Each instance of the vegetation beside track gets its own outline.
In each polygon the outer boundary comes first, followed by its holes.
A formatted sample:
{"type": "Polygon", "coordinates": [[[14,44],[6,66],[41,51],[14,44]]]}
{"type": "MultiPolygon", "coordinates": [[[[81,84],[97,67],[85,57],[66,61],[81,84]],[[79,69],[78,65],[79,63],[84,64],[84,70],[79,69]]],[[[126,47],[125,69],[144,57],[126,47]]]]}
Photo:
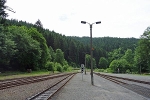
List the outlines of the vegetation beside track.
{"type": "Polygon", "coordinates": [[[99,68],[96,70],[100,71],[118,73],[135,73],[133,74],[141,73],[139,74],[146,73],[150,74],[150,55],[149,57],[150,51],[150,27],[148,26],[140,37],[139,39],[133,38],[123,38],[107,37],[103,37],[93,38],[93,48],[92,46],[93,54],[93,59],[91,59],[89,42],[90,42],[90,37],[82,37],[66,36],[44,28],[40,20],[38,20],[35,24],[27,23],[29,22],[20,21],[13,19],[10,20],[5,18],[9,16],[5,11],[9,6],[5,6],[6,0],[3,0],[3,2],[0,2],[0,8],[2,13],[0,13],[0,72],[16,70],[22,71],[26,72],[26,70],[30,70],[35,71],[42,70],[57,71],[61,72],[70,71],[74,68],[78,67],[79,69],[81,64],[86,63],[86,68],[90,69],[91,65],[91,60],[93,61],[93,68],[99,68]]]}
{"type": "MultiPolygon", "coordinates": [[[[94,69],[94,72],[98,72],[107,73],[115,73],[113,72],[112,72],[110,68],[106,68],[108,69],[94,69]]],[[[141,75],[144,76],[150,76],[150,73],[140,73],[142,74],[136,73],[124,73],[125,74],[140,75],[141,77],[141,75]]],[[[119,74],[123,74],[123,73],[119,73],[119,74]]],[[[89,70],[90,70],[90,69],[89,68],[89,70]]],[[[117,75],[117,72],[116,73],[117,75]]]]}
{"type": "MultiPolygon", "coordinates": [[[[43,70],[39,71],[33,71],[29,73],[27,72],[14,71],[16,72],[12,71],[9,71],[4,73],[0,73],[0,80],[4,80],[8,79],[19,78],[26,77],[35,76],[46,75],[59,73],[61,72],[56,71],[53,73],[52,71],[43,70]]],[[[73,70],[71,71],[66,71],[62,73],[74,72],[77,72],[77,70],[73,70]]]]}

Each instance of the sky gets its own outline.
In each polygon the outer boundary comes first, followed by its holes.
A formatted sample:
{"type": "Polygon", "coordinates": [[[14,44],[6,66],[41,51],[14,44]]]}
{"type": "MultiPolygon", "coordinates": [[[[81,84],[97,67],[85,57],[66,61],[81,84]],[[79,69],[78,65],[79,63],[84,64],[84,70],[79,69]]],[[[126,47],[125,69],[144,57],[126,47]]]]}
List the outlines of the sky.
{"type": "Polygon", "coordinates": [[[25,21],[33,24],[39,19],[42,23],[44,28],[52,31],[52,30],[63,35],[70,36],[80,36],[78,37],[86,36],[90,37],[90,29],[89,24],[81,24],[81,21],[85,21],[89,23],[94,23],[101,20],[101,24],[93,24],[92,32],[92,36],[95,37],[113,37],[128,38],[135,37],[133,38],[138,38],[142,35],[146,28],[150,26],[150,0],[7,0],[7,1],[6,5],[12,8],[16,13],[9,12],[8,11],[9,15],[8,19],[15,19],[25,21]]]}

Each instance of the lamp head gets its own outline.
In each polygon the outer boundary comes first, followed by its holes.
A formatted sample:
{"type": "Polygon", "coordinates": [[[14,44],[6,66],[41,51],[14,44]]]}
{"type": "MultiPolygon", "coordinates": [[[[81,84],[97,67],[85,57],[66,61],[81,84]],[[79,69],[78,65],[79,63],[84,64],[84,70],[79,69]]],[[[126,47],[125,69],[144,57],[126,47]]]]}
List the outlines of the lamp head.
{"type": "Polygon", "coordinates": [[[86,22],[85,21],[81,21],[82,24],[86,24],[86,22]]]}
{"type": "Polygon", "coordinates": [[[97,23],[96,21],[96,24],[100,24],[101,22],[102,21],[98,21],[97,23]]]}

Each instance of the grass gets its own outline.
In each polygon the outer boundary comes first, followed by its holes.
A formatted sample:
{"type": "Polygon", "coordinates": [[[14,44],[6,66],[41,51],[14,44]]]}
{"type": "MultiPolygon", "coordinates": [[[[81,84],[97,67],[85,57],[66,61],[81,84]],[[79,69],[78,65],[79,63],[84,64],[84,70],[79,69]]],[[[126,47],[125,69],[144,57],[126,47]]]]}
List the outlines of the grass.
{"type": "MultiPolygon", "coordinates": [[[[52,74],[54,73],[46,70],[42,70],[40,71],[33,71],[30,73],[26,72],[12,71],[7,72],[3,73],[0,73],[0,80],[4,80],[9,79],[18,78],[27,77],[34,76],[47,75],[52,74]]],[[[70,72],[77,72],[77,70],[72,70],[68,71],[63,72],[65,73],[70,72]]],[[[60,73],[57,71],[55,71],[55,73],[60,73]]]]}
{"type": "Polygon", "coordinates": [[[32,71],[31,73],[25,72],[20,72],[18,71],[12,72],[8,71],[10,72],[0,73],[0,80],[10,79],[17,78],[26,77],[33,76],[46,75],[53,73],[51,71],[51,73],[48,71],[32,71]]]}

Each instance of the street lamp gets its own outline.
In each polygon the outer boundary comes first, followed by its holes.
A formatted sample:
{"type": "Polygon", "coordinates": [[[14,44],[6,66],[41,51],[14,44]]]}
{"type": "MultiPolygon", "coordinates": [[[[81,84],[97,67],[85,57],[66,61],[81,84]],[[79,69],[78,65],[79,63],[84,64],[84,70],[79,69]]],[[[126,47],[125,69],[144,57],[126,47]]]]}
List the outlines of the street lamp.
{"type": "Polygon", "coordinates": [[[96,22],[91,24],[85,21],[81,21],[82,24],[86,24],[86,23],[90,25],[90,44],[91,58],[91,84],[94,85],[93,71],[93,54],[92,41],[92,25],[95,24],[100,24],[102,22],[100,21],[96,22]]]}

